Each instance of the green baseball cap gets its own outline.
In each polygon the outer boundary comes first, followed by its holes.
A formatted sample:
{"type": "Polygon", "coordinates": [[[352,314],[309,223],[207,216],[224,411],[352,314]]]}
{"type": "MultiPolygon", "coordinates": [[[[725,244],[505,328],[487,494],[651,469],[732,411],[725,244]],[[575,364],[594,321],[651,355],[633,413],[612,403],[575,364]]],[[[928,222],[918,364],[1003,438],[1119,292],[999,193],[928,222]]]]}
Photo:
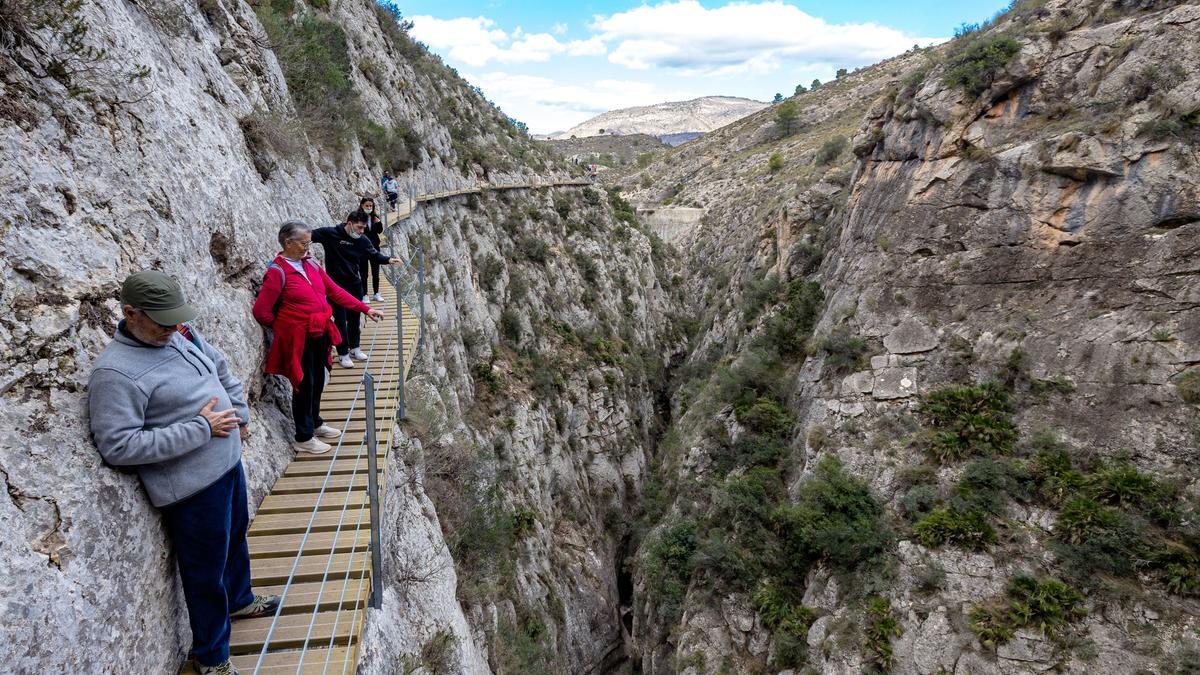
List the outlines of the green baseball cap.
{"type": "Polygon", "coordinates": [[[121,299],[123,303],[143,311],[153,321],[164,326],[170,326],[187,322],[193,320],[197,315],[196,311],[185,302],[181,286],[175,279],[157,270],[147,270],[132,274],[125,279],[121,289],[121,299]]]}

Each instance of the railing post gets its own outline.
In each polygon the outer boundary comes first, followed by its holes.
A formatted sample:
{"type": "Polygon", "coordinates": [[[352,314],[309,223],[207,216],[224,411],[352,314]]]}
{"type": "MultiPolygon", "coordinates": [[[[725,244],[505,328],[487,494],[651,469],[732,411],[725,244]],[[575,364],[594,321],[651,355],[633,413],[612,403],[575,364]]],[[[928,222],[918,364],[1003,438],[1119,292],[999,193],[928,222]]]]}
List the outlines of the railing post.
{"type": "Polygon", "coordinates": [[[398,420],[407,420],[406,411],[405,389],[406,369],[406,355],[404,351],[405,339],[403,310],[404,302],[400,284],[402,280],[400,271],[397,269],[397,284],[395,285],[397,296],[396,318],[398,347],[397,351],[399,360],[400,373],[398,389],[398,420]]]}
{"type": "Polygon", "coordinates": [[[370,548],[372,569],[371,580],[371,593],[368,599],[368,606],[379,610],[382,603],[382,572],[377,453],[376,420],[374,380],[369,372],[364,372],[363,381],[366,397],[366,443],[368,454],[368,490],[370,517],[370,548]]]}
{"type": "Polygon", "coordinates": [[[426,333],[425,306],[425,258],[423,248],[417,245],[418,262],[419,262],[417,270],[418,276],[418,286],[417,290],[418,294],[419,314],[419,331],[418,348],[425,347],[426,333]]]}

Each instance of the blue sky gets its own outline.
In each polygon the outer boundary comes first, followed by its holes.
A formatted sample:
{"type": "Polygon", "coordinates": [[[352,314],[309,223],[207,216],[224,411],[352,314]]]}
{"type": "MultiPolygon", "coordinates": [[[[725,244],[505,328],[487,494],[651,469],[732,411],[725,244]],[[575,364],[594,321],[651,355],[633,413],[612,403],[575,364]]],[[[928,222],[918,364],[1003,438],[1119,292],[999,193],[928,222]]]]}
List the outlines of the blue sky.
{"type": "Polygon", "coordinates": [[[1008,5],[1008,0],[964,0],[954,3],[923,0],[822,3],[805,0],[652,0],[647,3],[597,1],[576,3],[441,0],[418,0],[400,5],[406,16],[415,22],[413,33],[514,118],[526,122],[534,134],[563,130],[609,109],[713,95],[729,95],[768,100],[777,92],[791,94],[797,84],[831,79],[838,68],[862,67],[902,52],[916,44],[926,45],[948,38],[959,24],[985,20],[1008,5]]]}

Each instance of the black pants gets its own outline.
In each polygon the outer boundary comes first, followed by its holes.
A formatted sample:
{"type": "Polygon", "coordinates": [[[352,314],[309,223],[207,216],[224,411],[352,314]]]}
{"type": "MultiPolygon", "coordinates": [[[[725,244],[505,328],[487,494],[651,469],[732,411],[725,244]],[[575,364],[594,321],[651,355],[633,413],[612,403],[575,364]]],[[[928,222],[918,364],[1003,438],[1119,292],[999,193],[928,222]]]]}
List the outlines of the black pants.
{"type": "MultiPolygon", "coordinates": [[[[333,302],[333,316],[335,323],[344,340],[337,346],[338,356],[345,355],[351,350],[360,347],[360,324],[361,316],[359,312],[343,308],[333,302]]],[[[333,281],[355,298],[360,298],[364,295],[361,280],[355,279],[345,279],[334,277],[333,281]]]]}
{"type": "MultiPolygon", "coordinates": [[[[380,264],[374,260],[364,259],[359,262],[359,274],[365,290],[368,284],[368,278],[370,275],[373,283],[373,292],[378,295],[380,287],[380,264]]],[[[378,242],[376,246],[378,249],[378,242]]]]}
{"type": "Polygon", "coordinates": [[[303,377],[298,390],[293,392],[292,412],[295,425],[295,441],[304,442],[314,437],[314,429],[324,424],[320,412],[320,405],[325,379],[328,359],[329,341],[325,336],[310,339],[306,343],[301,358],[303,377]]]}
{"type": "Polygon", "coordinates": [[[247,541],[248,513],[246,485],[241,462],[210,486],[181,501],[162,508],[162,515],[176,555],[193,637],[194,658],[204,666],[218,665],[229,658],[230,614],[253,602],[247,541]]]}

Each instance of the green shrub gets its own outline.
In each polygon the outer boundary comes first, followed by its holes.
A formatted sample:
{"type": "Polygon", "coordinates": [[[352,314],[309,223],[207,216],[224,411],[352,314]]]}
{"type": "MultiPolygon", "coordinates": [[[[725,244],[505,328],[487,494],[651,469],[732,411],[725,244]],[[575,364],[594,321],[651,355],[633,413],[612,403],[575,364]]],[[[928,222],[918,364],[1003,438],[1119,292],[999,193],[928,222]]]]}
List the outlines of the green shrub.
{"type": "Polygon", "coordinates": [[[1035,455],[1030,465],[1030,473],[1042,497],[1052,504],[1060,504],[1068,497],[1083,490],[1086,480],[1083,474],[1073,468],[1071,457],[1065,445],[1061,444],[1051,433],[1043,432],[1034,438],[1035,455]]]}
{"type": "Polygon", "coordinates": [[[647,548],[644,560],[644,570],[648,594],[660,603],[663,616],[674,617],[679,612],[695,567],[698,538],[696,522],[685,520],[663,528],[647,548]]]}
{"type": "Polygon", "coordinates": [[[740,303],[744,323],[748,324],[756,318],[769,303],[776,300],[782,289],[782,284],[778,276],[774,274],[770,274],[760,279],[752,280],[746,284],[740,303]]]}
{"type": "Polygon", "coordinates": [[[490,254],[479,265],[478,277],[481,284],[485,289],[491,291],[494,287],[495,283],[503,272],[504,267],[502,262],[498,258],[490,254]]]}
{"type": "Polygon", "coordinates": [[[714,454],[714,468],[718,475],[724,475],[737,468],[764,467],[774,467],[785,457],[788,451],[787,446],[778,439],[753,433],[742,433],[732,445],[714,454]]]}
{"type": "Polygon", "coordinates": [[[1011,451],[1018,435],[1009,415],[1010,408],[1007,391],[995,384],[987,383],[979,386],[951,386],[931,393],[922,400],[921,411],[936,431],[930,443],[931,451],[941,460],[961,459],[975,455],[1007,454],[1011,451]]]}
{"type": "Polygon", "coordinates": [[[1091,493],[1102,503],[1125,508],[1135,506],[1142,506],[1150,504],[1158,494],[1158,487],[1154,478],[1139,471],[1130,464],[1116,464],[1109,466],[1102,466],[1090,476],[1088,481],[1091,493]]]}
{"type": "Polygon", "coordinates": [[[861,369],[866,365],[864,355],[867,349],[867,344],[866,340],[854,334],[848,327],[843,326],[835,329],[822,339],[818,346],[825,354],[824,366],[830,372],[836,374],[842,374],[861,369]]]}
{"type": "Polygon", "coordinates": [[[1177,595],[1189,597],[1200,597],[1200,555],[1195,548],[1184,543],[1170,542],[1149,556],[1150,565],[1158,572],[1158,577],[1168,591],[1177,595]]]}
{"type": "Polygon", "coordinates": [[[1186,402],[1192,404],[1200,403],[1200,368],[1194,368],[1188,370],[1176,379],[1175,384],[1177,391],[1182,399],[1186,402]]]}
{"type": "Polygon", "coordinates": [[[782,570],[788,578],[800,582],[815,563],[822,561],[835,571],[849,572],[871,561],[892,545],[893,534],[886,524],[883,508],[871,493],[867,485],[845,472],[837,457],[827,456],[817,464],[814,476],[799,487],[796,504],[780,506],[773,516],[781,540],[782,570]]]}
{"type": "Polygon", "coordinates": [[[815,164],[822,166],[831,164],[841,156],[849,146],[849,140],[844,136],[836,136],[826,140],[819,149],[816,154],[814,160],[815,164]]]}
{"type": "Polygon", "coordinates": [[[1145,546],[1141,525],[1116,508],[1103,505],[1089,497],[1074,497],[1064,506],[1055,525],[1054,533],[1056,538],[1051,547],[1058,557],[1067,576],[1073,579],[1087,581],[1099,574],[1118,576],[1128,576],[1134,573],[1137,562],[1144,554],[1145,546]]]}
{"type": "Polygon", "coordinates": [[[549,257],[549,245],[545,241],[538,237],[533,235],[521,236],[516,246],[525,258],[532,262],[540,264],[545,264],[549,257]]]}
{"type": "Polygon", "coordinates": [[[874,596],[868,598],[866,611],[867,619],[865,630],[868,663],[885,672],[889,672],[894,662],[894,654],[891,639],[900,636],[904,633],[899,620],[892,610],[890,601],[884,597],[874,596]]]}
{"type": "Polygon", "coordinates": [[[752,605],[766,626],[774,632],[775,643],[774,658],[771,665],[778,669],[796,668],[807,660],[807,637],[809,629],[816,618],[815,611],[802,605],[794,592],[778,584],[768,581],[760,586],[751,599],[752,605]]]}
{"type": "Polygon", "coordinates": [[[936,548],[945,544],[949,544],[970,550],[982,550],[996,541],[996,533],[988,521],[986,513],[982,510],[960,511],[952,507],[944,507],[933,511],[914,526],[915,536],[922,545],[928,548],[936,548]]]}
{"type": "Polygon", "coordinates": [[[1019,466],[1005,462],[998,462],[991,459],[981,459],[966,465],[962,478],[956,487],[956,493],[952,502],[953,506],[962,511],[978,510],[993,515],[1000,515],[1009,497],[1016,497],[1024,501],[1033,496],[1026,491],[1027,479],[1019,466]]]}
{"type": "Polygon", "coordinates": [[[1003,599],[986,606],[979,606],[972,610],[970,617],[971,628],[984,646],[992,649],[1009,641],[1017,630],[1024,628],[1036,628],[1052,638],[1063,625],[1086,615],[1086,610],[1083,605],[1084,597],[1080,592],[1063,582],[1052,578],[1037,579],[1030,576],[1021,575],[1010,579],[1006,595],[1003,599]]]}
{"type": "Polygon", "coordinates": [[[930,513],[935,507],[939,501],[938,491],[935,485],[922,484],[915,486],[909,490],[901,500],[901,508],[905,516],[910,520],[916,520],[930,513]]]}
{"type": "Polygon", "coordinates": [[[257,5],[256,13],[268,36],[281,68],[300,119],[311,139],[333,150],[342,151],[347,150],[359,127],[366,124],[366,116],[358,91],[354,86],[347,37],[342,27],[334,21],[307,12],[292,17],[291,10],[274,3],[257,5]]]}
{"type": "Polygon", "coordinates": [[[778,153],[772,153],[768,159],[767,168],[770,173],[776,173],[782,169],[784,165],[783,157],[778,153]]]}
{"type": "Polygon", "coordinates": [[[553,198],[553,204],[555,212],[562,218],[566,218],[570,215],[572,208],[572,201],[568,196],[559,194],[553,198]]]}
{"type": "Polygon", "coordinates": [[[1021,50],[1021,43],[1010,36],[1001,34],[968,38],[965,44],[950,55],[945,80],[947,84],[960,87],[972,97],[977,97],[990,87],[997,73],[1003,69],[1021,50]]]}
{"type": "Polygon", "coordinates": [[[480,383],[487,387],[490,391],[497,391],[500,387],[500,381],[493,368],[491,363],[485,362],[478,362],[471,365],[471,374],[476,383],[480,383]]]}
{"type": "Polygon", "coordinates": [[[782,438],[788,435],[794,422],[794,418],[791,412],[776,400],[766,396],[759,396],[755,401],[745,404],[735,404],[734,411],[738,422],[754,432],[772,438],[782,438]]]}
{"type": "Polygon", "coordinates": [[[794,359],[804,355],[806,344],[810,338],[824,300],[823,292],[817,283],[795,280],[788,285],[783,307],[763,323],[762,343],[774,349],[784,358],[794,359]]]}
{"type": "Polygon", "coordinates": [[[500,319],[500,331],[501,335],[504,339],[514,343],[519,342],[522,334],[522,328],[519,315],[513,310],[506,309],[501,312],[500,319]]]}

